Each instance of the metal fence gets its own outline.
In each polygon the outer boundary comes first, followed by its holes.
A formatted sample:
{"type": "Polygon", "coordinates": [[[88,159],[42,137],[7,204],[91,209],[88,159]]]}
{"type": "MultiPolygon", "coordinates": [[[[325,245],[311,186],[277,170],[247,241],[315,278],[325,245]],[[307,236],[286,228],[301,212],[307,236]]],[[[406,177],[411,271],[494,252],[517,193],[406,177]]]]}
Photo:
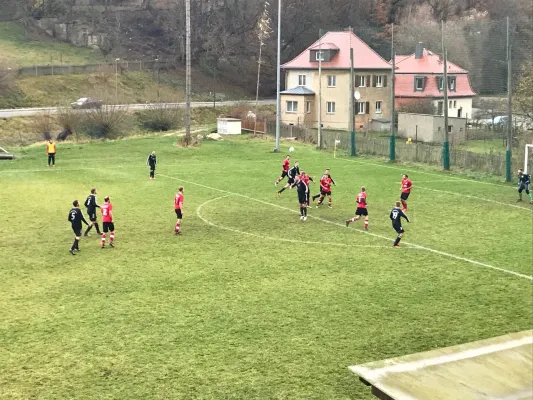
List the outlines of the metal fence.
{"type": "MultiPolygon", "coordinates": [[[[505,176],[506,162],[505,154],[493,152],[481,153],[461,149],[453,146],[450,150],[450,162],[452,167],[468,170],[477,171],[500,176],[505,176]]],[[[443,158],[442,146],[438,144],[419,143],[402,141],[398,138],[396,145],[396,161],[410,163],[418,163],[432,165],[442,165],[443,158]]],[[[358,155],[371,155],[388,159],[390,148],[390,138],[381,136],[377,133],[369,133],[365,135],[359,133],[356,137],[356,147],[358,155]]],[[[318,144],[318,130],[299,126],[283,125],[280,128],[280,137],[286,140],[290,139],[313,144],[318,144]]],[[[351,146],[349,132],[341,131],[326,131],[322,131],[322,148],[327,151],[333,151],[336,139],[340,141],[337,145],[337,151],[349,155],[351,146]]],[[[513,167],[520,168],[524,150],[517,147],[512,160],[513,167]]],[[[270,121],[267,125],[267,131],[269,135],[275,135],[275,123],[270,121]]]]}
{"type": "Polygon", "coordinates": [[[122,61],[115,63],[86,64],[82,65],[39,65],[10,70],[15,74],[21,77],[30,76],[42,76],[57,75],[80,74],[107,73],[149,70],[166,70],[175,68],[175,63],[168,61],[160,61],[153,60],[149,61],[122,61]]]}

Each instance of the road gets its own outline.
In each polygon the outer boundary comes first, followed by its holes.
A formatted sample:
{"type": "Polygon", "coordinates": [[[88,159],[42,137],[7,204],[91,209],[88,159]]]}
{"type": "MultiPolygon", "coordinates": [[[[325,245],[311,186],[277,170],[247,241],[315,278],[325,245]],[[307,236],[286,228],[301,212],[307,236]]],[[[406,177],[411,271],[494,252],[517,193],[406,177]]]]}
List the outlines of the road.
{"type": "MultiPolygon", "coordinates": [[[[0,118],[22,117],[27,116],[34,116],[43,113],[56,114],[60,108],[57,107],[44,107],[40,108],[28,108],[6,109],[0,110],[0,118]]],[[[141,110],[148,109],[152,107],[156,107],[160,104],[131,104],[127,105],[120,105],[114,106],[120,109],[135,110],[141,110]]],[[[246,101],[240,100],[238,101],[231,101],[217,102],[216,107],[234,106],[244,102],[251,104],[255,101],[246,101]]],[[[214,102],[192,102],[190,106],[196,108],[205,107],[212,107],[214,102]]],[[[259,105],[272,105],[276,104],[276,100],[259,100],[259,105]]],[[[185,107],[185,103],[164,103],[165,106],[185,107]]]]}

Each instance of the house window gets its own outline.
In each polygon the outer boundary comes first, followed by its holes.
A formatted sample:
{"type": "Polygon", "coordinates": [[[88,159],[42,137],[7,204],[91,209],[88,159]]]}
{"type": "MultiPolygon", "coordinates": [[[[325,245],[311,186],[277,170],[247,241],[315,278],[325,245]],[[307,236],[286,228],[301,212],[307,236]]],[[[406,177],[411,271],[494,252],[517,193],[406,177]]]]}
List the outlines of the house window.
{"type": "Polygon", "coordinates": [[[298,86],[306,86],[306,75],[298,75],[298,86]]]}
{"type": "Polygon", "coordinates": [[[438,104],[437,109],[437,113],[438,115],[442,115],[443,113],[444,103],[443,101],[439,101],[438,104]]]}
{"type": "Polygon", "coordinates": [[[360,114],[365,114],[366,109],[365,108],[365,104],[367,104],[363,102],[359,102],[358,104],[357,102],[357,113],[360,114]]]}
{"type": "Polygon", "coordinates": [[[448,82],[449,90],[453,92],[457,91],[456,90],[456,77],[448,77],[448,82]]]}
{"type": "Polygon", "coordinates": [[[327,102],[327,114],[335,114],[336,104],[335,102],[327,102]]]}
{"type": "Polygon", "coordinates": [[[298,112],[298,102],[296,101],[287,101],[286,104],[286,112],[289,113],[294,113],[298,112]]]}
{"type": "Polygon", "coordinates": [[[306,101],[306,113],[309,113],[307,114],[311,113],[311,101],[306,101]]]}
{"type": "Polygon", "coordinates": [[[324,61],[325,57],[324,56],[324,51],[317,51],[315,57],[316,61],[324,61]]]}
{"type": "Polygon", "coordinates": [[[415,77],[415,91],[424,91],[425,83],[425,77],[415,77]]]}
{"type": "Polygon", "coordinates": [[[438,90],[441,91],[443,91],[443,81],[444,81],[442,76],[438,76],[440,77],[437,77],[438,90]]]}
{"type": "Polygon", "coordinates": [[[453,102],[451,99],[449,102],[449,108],[452,108],[453,106],[453,102]]]}
{"type": "Polygon", "coordinates": [[[381,114],[382,112],[382,101],[376,101],[375,106],[375,113],[377,114],[381,114]]]}
{"type": "Polygon", "coordinates": [[[376,87],[383,87],[383,77],[382,75],[378,75],[376,76],[375,77],[376,83],[376,87]]]}
{"type": "Polygon", "coordinates": [[[330,87],[336,87],[336,76],[332,75],[328,75],[327,78],[327,86],[330,87]]]}
{"type": "Polygon", "coordinates": [[[453,102],[453,108],[457,108],[457,102],[455,99],[453,102]]]}
{"type": "Polygon", "coordinates": [[[359,78],[358,87],[366,87],[366,76],[360,75],[359,78]]]}

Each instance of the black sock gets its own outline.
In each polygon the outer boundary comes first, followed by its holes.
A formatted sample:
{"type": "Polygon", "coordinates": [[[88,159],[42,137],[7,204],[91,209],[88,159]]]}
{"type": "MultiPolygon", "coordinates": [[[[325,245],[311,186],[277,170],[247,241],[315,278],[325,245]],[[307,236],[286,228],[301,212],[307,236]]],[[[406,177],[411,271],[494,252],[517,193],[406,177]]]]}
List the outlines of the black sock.
{"type": "Polygon", "coordinates": [[[94,224],[96,230],[99,235],[101,235],[101,234],[98,223],[96,221],[94,224]]]}
{"type": "Polygon", "coordinates": [[[401,238],[402,237],[398,236],[395,241],[394,244],[394,246],[396,246],[400,243],[401,239],[401,238]]]}
{"type": "Polygon", "coordinates": [[[315,200],[321,196],[319,195],[316,195],[312,196],[312,199],[315,200]]]}
{"type": "Polygon", "coordinates": [[[77,241],[79,240],[75,239],[71,248],[71,250],[75,250],[77,247],[77,241]]]}
{"type": "Polygon", "coordinates": [[[283,187],[277,192],[279,193],[281,193],[287,188],[283,187]]]}
{"type": "Polygon", "coordinates": [[[92,228],[92,225],[89,225],[86,230],[85,233],[86,236],[92,228]]]}
{"type": "Polygon", "coordinates": [[[300,206],[300,212],[301,216],[304,216],[304,211],[303,207],[300,206]]]}
{"type": "Polygon", "coordinates": [[[304,214],[304,216],[307,216],[307,207],[304,206],[303,208],[304,214]]]}
{"type": "Polygon", "coordinates": [[[79,240],[77,239],[75,239],[74,244],[74,248],[78,250],[79,250],[79,240]]]}

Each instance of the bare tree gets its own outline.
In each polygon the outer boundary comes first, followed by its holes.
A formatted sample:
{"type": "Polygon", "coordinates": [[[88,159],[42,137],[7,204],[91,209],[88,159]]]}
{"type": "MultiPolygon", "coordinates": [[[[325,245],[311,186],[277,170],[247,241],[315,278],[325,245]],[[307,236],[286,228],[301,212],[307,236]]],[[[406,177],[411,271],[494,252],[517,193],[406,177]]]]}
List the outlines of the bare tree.
{"type": "Polygon", "coordinates": [[[255,102],[254,121],[254,135],[256,134],[257,124],[258,105],[259,97],[260,79],[262,59],[263,49],[265,45],[265,40],[269,38],[272,32],[271,25],[270,27],[271,21],[269,15],[268,9],[269,3],[265,1],[264,9],[262,14],[257,24],[257,35],[259,42],[259,51],[257,73],[256,96],[255,102]]]}
{"type": "Polygon", "coordinates": [[[520,112],[527,120],[528,124],[533,124],[533,61],[531,60],[522,66],[521,75],[516,89],[515,90],[515,97],[518,108],[520,112]]]}

